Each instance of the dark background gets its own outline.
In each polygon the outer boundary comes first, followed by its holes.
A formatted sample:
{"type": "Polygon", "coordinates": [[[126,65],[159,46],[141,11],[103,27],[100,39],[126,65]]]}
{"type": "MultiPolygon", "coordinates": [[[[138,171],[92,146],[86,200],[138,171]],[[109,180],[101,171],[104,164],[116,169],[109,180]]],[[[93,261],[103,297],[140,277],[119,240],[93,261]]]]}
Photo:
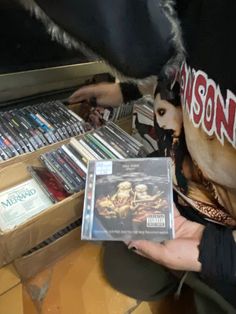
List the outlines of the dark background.
{"type": "Polygon", "coordinates": [[[42,23],[32,16],[14,0],[0,0],[0,74],[12,72],[49,67],[87,62],[92,60],[84,56],[80,51],[66,49],[61,45],[51,40],[51,39],[42,23]]]}

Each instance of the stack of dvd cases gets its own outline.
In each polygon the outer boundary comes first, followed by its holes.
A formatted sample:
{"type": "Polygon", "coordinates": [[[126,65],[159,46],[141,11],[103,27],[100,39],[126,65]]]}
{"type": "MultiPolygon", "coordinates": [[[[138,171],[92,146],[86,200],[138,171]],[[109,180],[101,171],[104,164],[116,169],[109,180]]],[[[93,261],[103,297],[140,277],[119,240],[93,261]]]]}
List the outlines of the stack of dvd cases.
{"type": "Polygon", "coordinates": [[[0,113],[0,161],[6,160],[15,156],[34,151],[40,148],[86,132],[86,124],[82,119],[71,111],[67,109],[65,105],[60,101],[50,101],[52,102],[43,103],[3,112],[0,113]]]}
{"type": "Polygon", "coordinates": [[[85,134],[78,139],[72,138],[68,144],[63,145],[58,149],[44,153],[40,157],[48,170],[53,173],[62,184],[67,192],[71,194],[84,190],[87,171],[87,165],[90,160],[119,159],[146,157],[146,152],[140,143],[112,122],[108,122],[107,124],[89,133],[85,134]]]}

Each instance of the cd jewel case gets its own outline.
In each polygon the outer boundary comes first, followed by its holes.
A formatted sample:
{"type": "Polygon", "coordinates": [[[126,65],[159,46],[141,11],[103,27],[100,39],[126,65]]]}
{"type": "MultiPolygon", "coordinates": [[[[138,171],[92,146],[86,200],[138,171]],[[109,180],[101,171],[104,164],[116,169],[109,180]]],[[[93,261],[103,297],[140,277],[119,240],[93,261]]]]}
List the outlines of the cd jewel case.
{"type": "Polygon", "coordinates": [[[85,193],[81,238],[85,240],[106,240],[111,241],[148,240],[161,242],[173,238],[173,201],[171,171],[171,162],[169,158],[134,158],[136,159],[108,160],[90,161],[88,168],[87,179],[85,193]]]}

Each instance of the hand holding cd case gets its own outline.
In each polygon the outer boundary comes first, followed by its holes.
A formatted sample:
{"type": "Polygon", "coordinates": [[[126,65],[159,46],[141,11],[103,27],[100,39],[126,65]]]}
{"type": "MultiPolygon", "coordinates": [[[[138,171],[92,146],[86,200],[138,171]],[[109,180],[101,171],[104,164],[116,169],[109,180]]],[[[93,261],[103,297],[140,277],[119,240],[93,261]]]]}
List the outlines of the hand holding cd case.
{"type": "Polygon", "coordinates": [[[174,235],[173,218],[173,201],[171,171],[171,162],[169,158],[143,158],[139,159],[111,160],[89,161],[85,194],[81,238],[85,240],[106,240],[111,241],[148,240],[161,242],[162,241],[172,239],[174,235]]]}

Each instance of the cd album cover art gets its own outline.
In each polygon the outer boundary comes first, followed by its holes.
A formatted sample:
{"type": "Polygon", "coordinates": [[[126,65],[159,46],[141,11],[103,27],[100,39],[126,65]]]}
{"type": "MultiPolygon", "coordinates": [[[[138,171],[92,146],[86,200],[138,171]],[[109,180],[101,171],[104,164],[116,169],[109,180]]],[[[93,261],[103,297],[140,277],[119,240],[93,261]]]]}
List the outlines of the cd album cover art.
{"type": "Polygon", "coordinates": [[[89,161],[85,194],[82,229],[82,239],[99,240],[126,240],[143,239],[155,241],[161,241],[173,238],[173,205],[171,171],[169,158],[144,158],[140,159],[112,160],[89,161]]]}
{"type": "Polygon", "coordinates": [[[70,195],[64,188],[60,181],[56,178],[56,176],[45,168],[43,167],[28,167],[28,169],[32,176],[38,183],[40,186],[53,202],[54,203],[61,201],[70,195]]]}

